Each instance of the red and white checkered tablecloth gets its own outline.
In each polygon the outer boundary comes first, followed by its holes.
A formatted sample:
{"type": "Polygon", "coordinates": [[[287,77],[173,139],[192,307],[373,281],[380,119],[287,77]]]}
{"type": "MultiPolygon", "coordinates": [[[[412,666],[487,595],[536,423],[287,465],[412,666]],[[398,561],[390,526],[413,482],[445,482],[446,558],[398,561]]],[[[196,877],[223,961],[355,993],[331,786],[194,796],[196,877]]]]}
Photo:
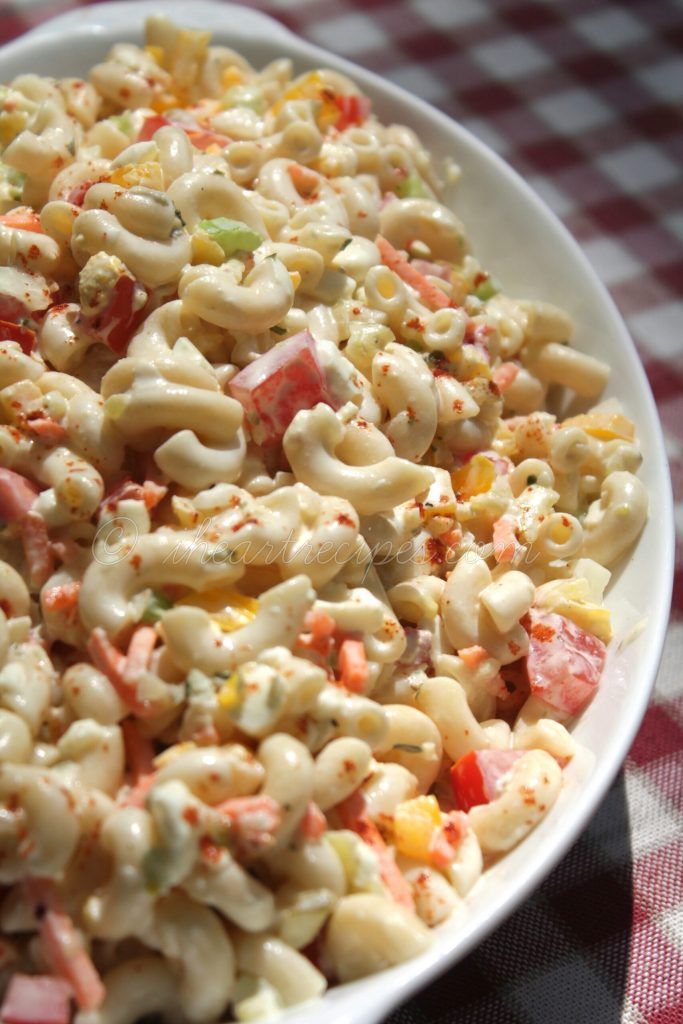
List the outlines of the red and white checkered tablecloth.
{"type": "MultiPolygon", "coordinates": [[[[683,540],[683,232],[683,6],[676,0],[555,0],[258,0],[252,3],[302,35],[390,78],[457,118],[517,168],[576,235],[600,277],[609,286],[638,343],[666,431],[680,534],[683,540]]],[[[623,770],[585,834],[540,890],[497,932],[464,961],[391,1016],[394,1024],[683,1024],[683,552],[679,542],[671,624],[654,698],[623,770]]],[[[16,0],[0,4],[0,43],[78,3],[16,0]]]]}

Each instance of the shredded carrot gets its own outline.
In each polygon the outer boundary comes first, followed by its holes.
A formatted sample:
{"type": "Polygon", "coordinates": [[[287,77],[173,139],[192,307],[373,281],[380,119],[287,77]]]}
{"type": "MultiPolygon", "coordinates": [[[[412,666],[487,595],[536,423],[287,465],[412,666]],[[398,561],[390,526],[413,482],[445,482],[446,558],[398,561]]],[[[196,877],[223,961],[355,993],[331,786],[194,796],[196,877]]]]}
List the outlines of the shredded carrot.
{"type": "Polygon", "coordinates": [[[515,524],[513,520],[507,516],[503,516],[493,523],[493,551],[495,559],[498,563],[509,563],[514,558],[517,547],[517,542],[515,534],[515,524]]]}
{"type": "Polygon", "coordinates": [[[129,681],[126,677],[126,657],[111,642],[102,628],[97,626],[92,632],[87,644],[87,649],[95,666],[106,675],[114,688],[124,702],[137,717],[151,717],[159,713],[159,708],[151,701],[139,698],[137,692],[137,683],[129,681]]]}
{"type": "Polygon", "coordinates": [[[141,775],[136,783],[122,796],[117,801],[119,805],[125,807],[144,808],[146,803],[147,796],[155,784],[157,777],[157,772],[150,773],[152,774],[141,775]]]}
{"type": "Polygon", "coordinates": [[[44,233],[40,222],[40,218],[37,212],[30,207],[22,206],[8,212],[0,217],[0,223],[12,229],[23,230],[35,233],[44,233]]]}
{"type": "Polygon", "coordinates": [[[459,649],[457,653],[468,669],[475,670],[483,661],[489,657],[488,652],[481,646],[475,645],[470,647],[459,649]]]}
{"type": "Polygon", "coordinates": [[[135,684],[139,679],[141,673],[149,669],[152,656],[158,637],[156,630],[151,626],[142,626],[134,632],[129,643],[125,660],[124,681],[130,684],[135,684]]]}
{"type": "Polygon", "coordinates": [[[22,545],[28,567],[30,584],[33,589],[39,589],[46,581],[54,570],[54,558],[45,521],[38,512],[28,511],[22,519],[20,528],[22,545]]]}
{"type": "Polygon", "coordinates": [[[382,262],[397,274],[400,278],[417,291],[420,297],[430,308],[437,309],[445,308],[454,305],[447,295],[436,285],[412,266],[405,255],[397,249],[381,235],[377,235],[375,242],[380,252],[382,262]]]}
{"type": "Polygon", "coordinates": [[[55,884],[47,879],[28,879],[26,885],[27,896],[35,914],[40,920],[39,934],[46,958],[54,971],[71,985],[79,1008],[85,1012],[98,1009],[103,1002],[106,992],[99,974],[70,916],[62,910],[55,884]]]}
{"type": "Polygon", "coordinates": [[[81,583],[78,581],[72,581],[61,585],[55,586],[43,591],[41,595],[41,600],[44,610],[49,611],[68,611],[76,608],[78,604],[78,600],[81,583]]]}
{"type": "Polygon", "coordinates": [[[364,798],[360,791],[356,790],[336,807],[344,827],[354,831],[374,851],[378,858],[380,875],[390,894],[396,902],[414,912],[415,908],[411,888],[398,867],[378,828],[368,816],[364,798]]]}
{"type": "Polygon", "coordinates": [[[339,648],[338,663],[341,683],[347,689],[355,693],[363,693],[368,679],[368,666],[366,652],[362,641],[348,638],[343,640],[339,648]]]}
{"type": "Polygon", "coordinates": [[[336,624],[334,619],[325,611],[315,609],[308,612],[305,617],[304,622],[305,629],[311,633],[315,638],[326,638],[332,636],[336,629],[336,624]]]}
{"type": "Polygon", "coordinates": [[[327,827],[327,821],[325,815],[315,802],[310,801],[307,806],[303,817],[301,821],[301,831],[304,838],[311,841],[316,841],[320,839],[325,832],[327,827]]]}
{"type": "Polygon", "coordinates": [[[520,368],[517,364],[510,362],[505,362],[496,367],[492,372],[492,380],[502,394],[513,384],[518,375],[520,368]]]}

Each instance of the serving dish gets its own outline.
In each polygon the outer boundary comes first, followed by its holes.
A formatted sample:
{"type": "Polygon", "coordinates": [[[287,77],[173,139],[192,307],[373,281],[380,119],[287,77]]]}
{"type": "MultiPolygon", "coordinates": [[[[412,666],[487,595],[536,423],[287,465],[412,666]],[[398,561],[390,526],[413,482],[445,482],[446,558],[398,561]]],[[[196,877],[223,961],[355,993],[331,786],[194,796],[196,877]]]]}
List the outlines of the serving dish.
{"type": "MultiPolygon", "coordinates": [[[[188,25],[211,28],[217,41],[231,44],[258,65],[280,55],[290,55],[299,71],[322,63],[350,74],[372,99],[383,121],[400,121],[418,129],[427,146],[439,155],[451,154],[462,167],[463,177],[449,199],[467,226],[474,250],[511,293],[553,301],[567,309],[576,323],[575,346],[607,360],[613,368],[607,395],[617,395],[636,423],[645,458],[641,476],[652,498],[651,518],[635,551],[616,576],[609,601],[623,636],[646,614],[647,622],[628,646],[627,655],[613,651],[599,693],[573,732],[584,751],[567,770],[564,790],[554,809],[521,846],[489,871],[468,899],[468,912],[438,929],[435,944],[424,956],[380,975],[329,991],[324,1003],[294,1008],[287,1019],[301,1023],[319,1020],[322,1013],[331,1024],[351,1021],[370,1024],[473,948],[529,894],[571,845],[603,796],[630,745],[645,708],[660,656],[668,612],[673,562],[672,508],[666,458],[654,403],[634,347],[611,300],[574,241],[530,189],[509,167],[466,131],[419,100],[371,74],[296,38],[276,22],[252,10],[203,2],[188,8],[178,3],[164,3],[164,13],[188,25]]],[[[143,19],[158,3],[109,3],[58,18],[1,51],[0,57],[3,79],[28,70],[57,75],[84,74],[117,40],[141,41],[143,19]]]]}

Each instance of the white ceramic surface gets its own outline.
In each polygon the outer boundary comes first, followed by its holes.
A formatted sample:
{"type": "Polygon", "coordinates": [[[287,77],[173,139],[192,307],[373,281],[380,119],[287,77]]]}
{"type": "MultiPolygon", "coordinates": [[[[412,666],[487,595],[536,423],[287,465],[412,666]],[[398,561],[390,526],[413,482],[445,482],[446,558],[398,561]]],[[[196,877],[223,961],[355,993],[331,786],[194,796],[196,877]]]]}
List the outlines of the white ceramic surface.
{"type": "Polygon", "coordinates": [[[419,988],[468,953],[527,897],[571,846],[595,810],[621,764],[644,713],[659,661],[668,617],[673,571],[673,518],[669,472],[655,404],[631,339],[608,293],[571,236],[519,176],[481,142],[435,109],[382,79],[295,37],[285,28],[258,11],[202,0],[190,3],[143,1],[79,8],[44,25],[0,51],[0,81],[26,70],[55,75],[84,74],[118,40],[140,41],[144,16],[160,9],[182,24],[213,29],[217,41],[233,45],[257,65],[281,55],[290,55],[298,70],[325,64],[350,74],[371,97],[380,119],[411,124],[435,153],[456,157],[464,176],[449,200],[464,221],[475,252],[512,295],[548,299],[568,309],[576,322],[576,346],[607,359],[613,368],[608,394],[619,396],[636,422],[645,458],[640,474],[652,498],[651,518],[636,550],[617,575],[608,601],[621,615],[626,602],[649,621],[624,655],[610,659],[600,690],[576,727],[575,735],[586,750],[568,769],[561,798],[539,827],[514,851],[484,875],[467,900],[467,912],[436,931],[434,946],[421,958],[365,980],[331,990],[323,1002],[293,1009],[285,1016],[289,1024],[373,1024],[419,988]]]}

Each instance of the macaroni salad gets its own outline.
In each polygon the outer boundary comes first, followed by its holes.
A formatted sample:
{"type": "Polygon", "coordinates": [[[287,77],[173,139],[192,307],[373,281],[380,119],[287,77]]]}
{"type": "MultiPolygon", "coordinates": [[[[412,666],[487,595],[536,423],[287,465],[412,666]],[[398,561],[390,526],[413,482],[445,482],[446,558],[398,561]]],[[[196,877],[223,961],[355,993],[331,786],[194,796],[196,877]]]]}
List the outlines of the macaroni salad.
{"type": "Polygon", "coordinates": [[[485,868],[521,841],[553,805],[575,747],[568,727],[597,689],[612,629],[603,598],[612,567],[633,545],[647,519],[647,493],[636,475],[641,458],[633,424],[613,399],[597,405],[609,366],[569,346],[572,323],[559,307],[506,296],[469,251],[464,226],[440,200],[459,169],[436,162],[409,127],[382,124],[351,80],[331,69],[295,75],[287,58],[256,71],[239,53],[157,16],[147,22],[145,47],[118,43],[85,81],[24,74],[0,88],[0,959],[3,1024],[129,1024],[153,1014],[172,1022],[252,1021],[423,952],[432,928],[460,911],[485,868]]]}

